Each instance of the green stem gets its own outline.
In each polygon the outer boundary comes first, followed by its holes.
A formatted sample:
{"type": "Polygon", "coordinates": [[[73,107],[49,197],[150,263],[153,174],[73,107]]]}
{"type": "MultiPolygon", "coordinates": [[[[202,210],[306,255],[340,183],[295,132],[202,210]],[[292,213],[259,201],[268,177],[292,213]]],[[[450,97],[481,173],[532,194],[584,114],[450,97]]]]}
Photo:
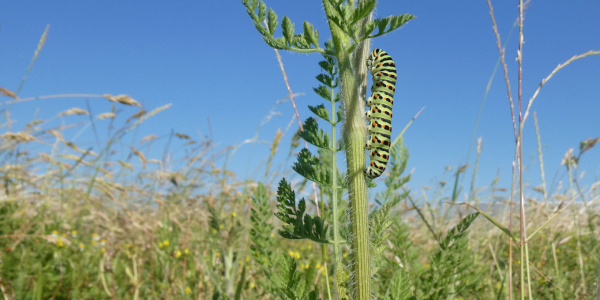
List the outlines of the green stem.
{"type": "MultiPolygon", "coordinates": [[[[331,198],[333,214],[332,218],[333,220],[334,257],[335,262],[334,267],[334,274],[339,274],[338,270],[342,265],[341,240],[339,226],[338,190],[337,181],[337,155],[336,118],[336,114],[335,93],[333,87],[331,89],[331,120],[332,128],[331,130],[332,134],[331,138],[332,152],[332,198],[331,198]]],[[[335,281],[334,290],[338,292],[337,281],[335,281]]]]}
{"type": "Polygon", "coordinates": [[[526,265],[526,271],[528,282],[527,287],[528,285],[529,299],[533,299],[533,296],[531,286],[531,279],[529,262],[528,247],[528,243],[525,243],[524,247],[526,265]]]}
{"type": "MultiPolygon", "coordinates": [[[[352,266],[353,280],[353,292],[355,299],[362,300],[371,299],[371,278],[370,249],[368,215],[367,190],[364,173],[365,159],[364,143],[366,139],[366,126],[364,116],[364,103],[360,101],[358,87],[365,83],[365,80],[357,82],[357,78],[366,78],[365,74],[361,77],[352,67],[352,55],[346,51],[350,45],[350,39],[343,31],[330,21],[330,28],[340,72],[340,89],[342,93],[342,103],[344,111],[344,140],[346,156],[348,177],[348,190],[350,207],[351,229],[352,242],[351,244],[354,262],[352,266]]],[[[370,45],[369,41],[365,41],[354,50],[355,61],[363,62],[370,45]]],[[[336,14],[335,9],[331,6],[331,2],[327,0],[322,0],[328,18],[336,14]]]]}
{"type": "MultiPolygon", "coordinates": [[[[561,275],[559,269],[559,264],[556,253],[556,247],[557,243],[552,243],[552,250],[554,262],[555,263],[556,281],[557,285],[560,286],[562,285],[561,275]]],[[[556,297],[560,300],[564,300],[563,299],[562,293],[560,289],[555,289],[559,292],[555,292],[555,294],[558,294],[558,297],[556,297]]]]}
{"type": "Polygon", "coordinates": [[[351,246],[354,257],[353,271],[355,278],[355,288],[354,292],[360,300],[370,299],[371,295],[369,250],[369,235],[368,212],[367,193],[364,172],[365,159],[364,148],[364,142],[366,138],[366,128],[363,116],[363,110],[357,94],[355,77],[352,70],[349,56],[344,56],[340,62],[340,70],[342,82],[342,92],[345,112],[344,127],[344,135],[348,175],[348,189],[350,205],[350,210],[352,242],[351,246]]]}
{"type": "Polygon", "coordinates": [[[330,300],[332,299],[330,287],[329,282],[328,272],[328,268],[327,263],[324,263],[325,276],[326,280],[326,286],[328,299],[330,300]]]}

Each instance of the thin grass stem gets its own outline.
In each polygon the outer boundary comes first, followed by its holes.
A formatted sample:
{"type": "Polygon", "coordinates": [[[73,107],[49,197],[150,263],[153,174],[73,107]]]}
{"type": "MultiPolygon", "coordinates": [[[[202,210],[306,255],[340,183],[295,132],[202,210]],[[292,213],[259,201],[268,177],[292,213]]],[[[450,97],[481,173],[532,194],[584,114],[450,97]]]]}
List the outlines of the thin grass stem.
{"type": "Polygon", "coordinates": [[[548,204],[548,198],[546,186],[544,167],[543,160],[543,154],[541,140],[541,135],[540,135],[538,123],[537,116],[536,112],[534,112],[534,124],[536,129],[536,133],[538,146],[538,155],[541,173],[543,195],[545,204],[546,212],[548,219],[550,219],[550,212],[548,204]]]}

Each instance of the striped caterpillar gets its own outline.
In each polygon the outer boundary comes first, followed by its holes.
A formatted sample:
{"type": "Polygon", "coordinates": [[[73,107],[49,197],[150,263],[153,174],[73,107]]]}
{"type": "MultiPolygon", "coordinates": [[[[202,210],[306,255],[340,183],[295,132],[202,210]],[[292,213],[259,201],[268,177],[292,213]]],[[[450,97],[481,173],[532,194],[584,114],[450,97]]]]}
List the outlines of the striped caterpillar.
{"type": "Polygon", "coordinates": [[[395,91],[395,86],[397,77],[395,64],[389,54],[382,50],[376,48],[370,54],[366,62],[368,69],[373,77],[373,85],[371,88],[372,95],[367,100],[366,105],[371,108],[366,112],[366,117],[369,122],[368,128],[370,137],[366,143],[365,148],[370,151],[370,162],[364,173],[370,178],[377,178],[384,172],[389,158],[389,152],[391,143],[392,117],[393,99],[395,91]]]}

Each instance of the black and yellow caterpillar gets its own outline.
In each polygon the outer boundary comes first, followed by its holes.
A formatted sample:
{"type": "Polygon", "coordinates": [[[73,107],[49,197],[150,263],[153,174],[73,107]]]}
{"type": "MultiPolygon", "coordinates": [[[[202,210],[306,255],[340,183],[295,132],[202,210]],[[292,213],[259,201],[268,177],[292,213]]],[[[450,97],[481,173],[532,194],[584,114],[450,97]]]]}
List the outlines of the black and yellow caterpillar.
{"type": "Polygon", "coordinates": [[[366,62],[368,69],[373,77],[373,85],[371,88],[372,95],[367,100],[366,105],[371,108],[366,112],[366,117],[369,122],[368,128],[370,137],[367,141],[365,148],[370,151],[370,161],[369,165],[365,170],[365,175],[371,178],[377,178],[384,172],[388,161],[391,141],[391,130],[392,112],[397,75],[395,64],[390,55],[384,51],[376,48],[370,54],[366,62]]]}

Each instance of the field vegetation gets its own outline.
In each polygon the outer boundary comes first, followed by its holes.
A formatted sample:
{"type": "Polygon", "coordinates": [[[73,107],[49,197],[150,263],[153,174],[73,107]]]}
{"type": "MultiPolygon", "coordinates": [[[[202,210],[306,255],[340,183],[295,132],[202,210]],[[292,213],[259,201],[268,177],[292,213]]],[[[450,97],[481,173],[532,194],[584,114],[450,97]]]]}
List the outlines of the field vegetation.
{"type": "MultiPolygon", "coordinates": [[[[227,167],[228,158],[236,146],[219,146],[215,140],[173,132],[169,138],[185,142],[181,157],[173,157],[168,143],[157,146],[155,134],[125,142],[146,122],[156,122],[169,105],[146,110],[129,95],[56,95],[26,99],[18,97],[20,89],[0,88],[3,110],[0,137],[0,288],[5,299],[365,299],[365,295],[380,299],[595,299],[599,293],[599,181],[587,187],[579,183],[584,172],[577,167],[580,160],[594,150],[599,138],[587,138],[565,154],[562,164],[569,177],[550,190],[544,178],[542,136],[538,133],[541,186],[531,187],[521,177],[520,131],[530,107],[513,118],[516,148],[512,187],[498,186],[499,178],[483,186],[476,186],[479,156],[485,149],[478,139],[476,164],[451,167],[436,186],[412,187],[410,174],[406,169],[410,150],[403,142],[401,133],[394,141],[386,173],[376,181],[348,175],[360,157],[355,152],[343,171],[336,160],[355,146],[364,148],[364,140],[344,129],[353,117],[343,96],[351,61],[370,51],[368,40],[400,27],[414,17],[408,14],[373,20],[370,16],[376,1],[324,2],[334,37],[321,47],[311,25],[305,22],[303,35],[294,35],[292,21],[283,17],[283,38],[272,38],[278,17],[260,1],[242,1],[263,38],[275,49],[323,54],[315,91],[327,103],[309,108],[316,116],[296,116],[306,118],[296,133],[278,130],[268,152],[263,154],[265,171],[259,180],[241,179],[227,167]],[[38,99],[63,97],[100,98],[106,100],[106,112],[93,114],[88,106],[74,107],[57,115],[63,125],[49,126],[49,120],[34,119],[15,132],[9,107],[38,99]],[[65,131],[89,125],[98,145],[90,148],[72,142],[65,131]],[[282,151],[295,161],[291,170],[273,167],[273,157],[282,151]],[[164,147],[163,157],[151,157],[150,147],[164,147]],[[373,201],[358,198],[376,185],[379,192],[369,193],[373,201]],[[364,187],[354,186],[357,177],[364,187]],[[97,132],[109,133],[104,139],[97,132]]],[[[591,51],[561,64],[540,86],[571,61],[600,52],[591,51]]],[[[47,29],[32,60],[32,66],[46,39],[47,29]]]]}

